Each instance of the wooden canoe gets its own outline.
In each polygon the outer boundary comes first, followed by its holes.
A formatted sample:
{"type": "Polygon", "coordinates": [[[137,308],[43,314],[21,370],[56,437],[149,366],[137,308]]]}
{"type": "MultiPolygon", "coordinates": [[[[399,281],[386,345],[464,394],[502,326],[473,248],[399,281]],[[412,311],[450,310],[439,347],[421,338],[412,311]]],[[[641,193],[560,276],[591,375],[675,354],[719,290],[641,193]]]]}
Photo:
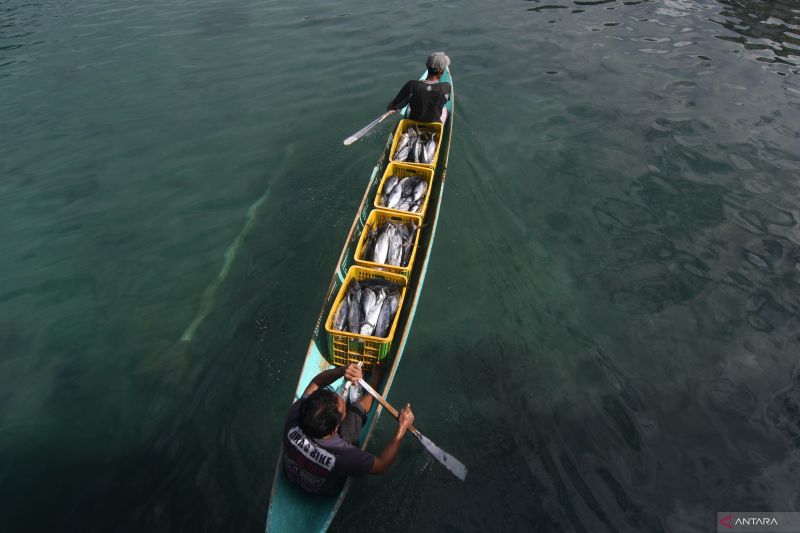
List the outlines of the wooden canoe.
{"type": "MultiPolygon", "coordinates": [[[[423,226],[420,232],[416,258],[408,283],[406,294],[400,313],[392,346],[385,361],[386,369],[382,382],[377,389],[385,398],[388,394],[407,341],[426,275],[437,225],[445,182],[454,117],[454,105],[455,93],[454,88],[448,105],[448,116],[444,128],[423,226]]],[[[327,316],[349,269],[354,263],[354,253],[365,222],[371,210],[381,177],[388,163],[394,134],[393,130],[372,173],[341,254],[314,329],[292,402],[298,399],[312,379],[321,371],[331,367],[325,356],[328,349],[327,334],[324,327],[327,316]]],[[[353,480],[348,480],[338,497],[322,497],[309,494],[292,483],[283,472],[282,457],[279,453],[269,504],[266,528],[267,533],[307,532],[326,532],[347,493],[353,480]]],[[[382,409],[378,402],[374,402],[361,434],[360,447],[366,449],[382,409]]],[[[449,67],[440,80],[452,83],[449,67]]]]}

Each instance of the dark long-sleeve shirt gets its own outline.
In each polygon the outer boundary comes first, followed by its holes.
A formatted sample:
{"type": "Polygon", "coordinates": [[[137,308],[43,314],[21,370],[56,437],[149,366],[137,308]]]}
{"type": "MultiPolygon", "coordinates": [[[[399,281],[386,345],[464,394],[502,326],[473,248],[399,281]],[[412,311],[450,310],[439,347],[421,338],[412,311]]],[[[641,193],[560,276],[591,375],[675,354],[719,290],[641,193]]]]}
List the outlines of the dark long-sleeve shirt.
{"type": "Polygon", "coordinates": [[[439,82],[431,84],[418,80],[412,80],[407,82],[388,106],[388,110],[394,109],[398,110],[410,103],[409,119],[424,122],[440,122],[442,109],[451,96],[451,85],[446,82],[439,82]]]}

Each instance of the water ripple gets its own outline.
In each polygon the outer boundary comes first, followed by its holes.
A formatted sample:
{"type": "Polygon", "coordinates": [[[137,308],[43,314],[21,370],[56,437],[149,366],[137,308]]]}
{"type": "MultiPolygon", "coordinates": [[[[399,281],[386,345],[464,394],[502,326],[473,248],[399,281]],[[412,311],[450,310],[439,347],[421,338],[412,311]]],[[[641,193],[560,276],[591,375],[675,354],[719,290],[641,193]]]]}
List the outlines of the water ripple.
{"type": "MultiPolygon", "coordinates": [[[[410,3],[150,2],[30,3],[8,0],[0,6],[0,243],[0,454],[4,460],[1,522],[7,529],[105,531],[178,530],[261,531],[283,418],[342,240],[390,125],[346,150],[340,140],[377,114],[403,82],[419,73],[430,50],[445,49],[452,56],[459,102],[443,207],[424,292],[391,400],[413,402],[422,429],[471,468],[467,483],[456,482],[415,443],[406,442],[389,476],[358,480],[331,530],[458,530],[625,531],[707,531],[714,526],[708,511],[735,504],[764,509],[788,509],[796,502],[800,277],[798,13],[791,2],[554,0],[502,4],[471,0],[410,3]],[[175,342],[198,315],[190,341],[175,342]]],[[[396,426],[383,416],[369,450],[378,453],[396,426]]]]}

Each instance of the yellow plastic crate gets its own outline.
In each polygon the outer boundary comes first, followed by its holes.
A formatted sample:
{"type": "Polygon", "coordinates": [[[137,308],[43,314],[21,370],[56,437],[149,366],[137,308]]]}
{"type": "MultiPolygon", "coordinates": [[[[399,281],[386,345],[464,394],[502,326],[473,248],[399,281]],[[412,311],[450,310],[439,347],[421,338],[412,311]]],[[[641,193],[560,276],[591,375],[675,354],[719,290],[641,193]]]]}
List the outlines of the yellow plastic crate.
{"type": "Polygon", "coordinates": [[[375,269],[384,270],[402,275],[405,281],[409,276],[413,266],[418,244],[420,231],[416,231],[414,237],[414,241],[408,263],[405,267],[373,262],[362,258],[368,232],[370,230],[378,227],[386,221],[391,220],[404,223],[414,222],[418,227],[421,226],[421,219],[418,215],[400,211],[379,209],[375,209],[370,212],[363,229],[354,256],[356,264],[375,269]]]}
{"type": "Polygon", "coordinates": [[[374,201],[374,206],[379,209],[395,213],[404,214],[411,214],[424,218],[431,192],[433,179],[433,169],[420,166],[410,165],[406,163],[393,162],[388,165],[382,177],[377,194],[374,201]],[[397,176],[401,179],[410,176],[418,177],[426,181],[428,186],[421,210],[417,213],[393,209],[379,205],[381,196],[387,179],[392,176],[397,176]]]}
{"type": "Polygon", "coordinates": [[[404,278],[394,273],[375,270],[358,266],[352,266],[349,270],[333,304],[325,324],[325,329],[328,335],[328,360],[333,364],[343,366],[353,363],[362,362],[365,369],[370,369],[376,363],[385,359],[389,352],[403,305],[406,291],[404,278]],[[332,324],[335,312],[346,293],[351,281],[355,279],[359,281],[377,278],[399,284],[400,298],[397,311],[393,319],[389,332],[388,337],[384,338],[334,330],[332,324]]]}
{"type": "Polygon", "coordinates": [[[395,133],[390,152],[390,161],[394,161],[395,153],[396,148],[400,140],[401,136],[409,127],[413,125],[417,131],[428,133],[436,133],[436,147],[432,161],[430,164],[410,162],[406,161],[401,163],[408,165],[419,166],[425,168],[435,168],[439,153],[443,129],[443,125],[438,122],[433,122],[429,123],[414,121],[407,119],[401,120],[395,133]]]}

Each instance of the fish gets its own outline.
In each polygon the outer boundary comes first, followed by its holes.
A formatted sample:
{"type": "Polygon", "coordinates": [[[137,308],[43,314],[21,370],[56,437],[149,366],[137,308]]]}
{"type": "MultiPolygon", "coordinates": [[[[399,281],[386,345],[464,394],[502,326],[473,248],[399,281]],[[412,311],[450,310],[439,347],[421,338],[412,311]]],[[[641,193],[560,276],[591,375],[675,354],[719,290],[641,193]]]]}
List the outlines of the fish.
{"type": "MultiPolygon", "coordinates": [[[[416,237],[416,232],[419,228],[415,222],[403,222],[389,219],[378,226],[376,238],[372,233],[366,237],[367,241],[361,257],[376,263],[394,266],[407,266],[410,258],[410,250],[416,237]],[[374,237],[374,244],[370,251],[366,248],[374,237]]],[[[367,291],[368,287],[364,284],[361,295],[362,300],[369,297],[367,291]]],[[[410,205],[410,199],[404,199],[403,204],[410,205]]],[[[367,312],[368,308],[364,307],[363,313],[367,312]]],[[[371,284],[369,288],[375,288],[371,284]]]]}
{"type": "Polygon", "coordinates": [[[352,280],[344,297],[335,311],[332,325],[334,329],[363,335],[386,337],[390,328],[399,305],[399,295],[402,287],[394,282],[379,278],[374,278],[361,281],[352,280]]]}
{"type": "Polygon", "coordinates": [[[361,321],[360,304],[360,296],[361,290],[357,282],[353,282],[347,294],[348,301],[347,330],[354,333],[359,331],[361,321]]]}
{"type": "Polygon", "coordinates": [[[408,155],[411,149],[411,147],[407,145],[401,150],[396,151],[395,154],[394,160],[399,161],[407,161],[408,155]]]}
{"type": "Polygon", "coordinates": [[[401,265],[405,267],[408,265],[414,245],[413,241],[409,241],[404,243],[402,252],[401,261],[401,265]]]}
{"type": "Polygon", "coordinates": [[[363,249],[361,253],[361,259],[368,259],[372,257],[376,239],[377,237],[377,229],[366,228],[367,234],[365,240],[363,249]]]}
{"type": "Polygon", "coordinates": [[[347,394],[350,404],[356,404],[363,395],[362,388],[359,383],[355,383],[347,389],[347,394]]]}
{"type": "Polygon", "coordinates": [[[341,301],[338,307],[335,312],[332,325],[335,330],[341,331],[345,324],[348,314],[348,299],[346,295],[341,301]]]}
{"type": "MultiPolygon", "coordinates": [[[[398,180],[392,187],[390,192],[383,197],[380,205],[392,209],[410,212],[420,212],[428,189],[428,185],[426,181],[418,176],[410,175],[398,180]]],[[[384,192],[388,184],[389,177],[387,178],[387,183],[384,187],[384,192]]]]}
{"type": "Polygon", "coordinates": [[[365,287],[362,291],[361,304],[361,310],[362,316],[366,316],[370,311],[375,304],[376,300],[376,295],[373,290],[365,287]]]}
{"type": "Polygon", "coordinates": [[[400,266],[402,255],[402,249],[404,240],[400,231],[395,230],[395,231],[390,238],[389,248],[385,264],[396,266],[400,266]]]}
{"type": "Polygon", "coordinates": [[[381,289],[369,311],[365,313],[364,321],[362,323],[360,334],[365,335],[373,335],[375,330],[381,309],[384,305],[386,298],[386,290],[381,289]]]}
{"type": "Polygon", "coordinates": [[[386,207],[393,208],[401,201],[402,197],[402,192],[403,188],[401,184],[402,182],[396,185],[388,197],[386,203],[385,202],[386,207]]]}
{"type": "Polygon", "coordinates": [[[423,144],[421,139],[417,138],[414,143],[413,150],[413,162],[423,162],[421,158],[422,158],[424,154],[423,149],[423,144]]]}
{"type": "Polygon", "coordinates": [[[404,178],[399,181],[393,190],[388,202],[387,202],[386,206],[393,209],[398,209],[398,205],[402,202],[403,197],[407,196],[407,192],[409,187],[409,184],[414,178],[410,176],[404,178]]]}
{"type": "Polygon", "coordinates": [[[407,176],[399,181],[397,186],[401,189],[401,196],[407,196],[409,188],[409,186],[413,183],[416,178],[413,176],[407,176]]]}
{"type": "Polygon", "coordinates": [[[389,241],[390,237],[387,231],[381,231],[375,242],[372,257],[372,261],[376,263],[385,263],[389,248],[389,241]]]}
{"type": "Polygon", "coordinates": [[[386,179],[387,180],[384,188],[384,192],[390,192],[394,187],[399,182],[401,178],[397,175],[393,175],[386,179]]]}
{"type": "Polygon", "coordinates": [[[382,192],[383,197],[380,205],[386,205],[386,200],[392,191],[399,181],[399,177],[392,175],[386,179],[382,192]]]}
{"type": "Polygon", "coordinates": [[[425,144],[424,149],[424,159],[426,163],[432,163],[435,154],[436,148],[436,144],[437,144],[435,140],[436,134],[432,134],[430,140],[425,144]]]}
{"type": "Polygon", "coordinates": [[[392,319],[394,314],[392,311],[391,296],[387,293],[376,322],[373,336],[380,337],[386,337],[388,334],[392,319]]]}
{"type": "Polygon", "coordinates": [[[402,259],[401,266],[407,266],[410,259],[413,248],[415,245],[415,235],[417,230],[414,230],[407,240],[405,240],[403,244],[402,259]]]}
{"type": "Polygon", "coordinates": [[[390,309],[392,317],[396,313],[399,307],[400,300],[400,296],[398,292],[393,292],[389,297],[390,309]]]}
{"type": "Polygon", "coordinates": [[[408,239],[411,234],[416,227],[416,225],[412,222],[409,224],[399,224],[399,223],[395,225],[396,230],[400,235],[404,241],[408,239]]]}
{"type": "Polygon", "coordinates": [[[409,211],[411,207],[413,200],[412,200],[408,198],[401,200],[394,208],[394,209],[402,211],[409,211]]]}
{"type": "Polygon", "coordinates": [[[409,144],[415,142],[418,138],[420,134],[413,126],[410,126],[407,131],[409,135],[409,144]]]}
{"type": "Polygon", "coordinates": [[[424,198],[427,191],[428,186],[426,180],[420,180],[415,186],[413,192],[413,200],[421,202],[424,198]]]}
{"type": "Polygon", "coordinates": [[[401,135],[400,140],[397,147],[397,151],[399,151],[406,147],[409,143],[410,139],[410,135],[408,131],[407,131],[401,135]]]}
{"type": "Polygon", "coordinates": [[[395,151],[395,155],[394,160],[407,161],[409,155],[418,136],[416,131],[412,125],[406,132],[401,135],[401,138],[395,151]]]}

